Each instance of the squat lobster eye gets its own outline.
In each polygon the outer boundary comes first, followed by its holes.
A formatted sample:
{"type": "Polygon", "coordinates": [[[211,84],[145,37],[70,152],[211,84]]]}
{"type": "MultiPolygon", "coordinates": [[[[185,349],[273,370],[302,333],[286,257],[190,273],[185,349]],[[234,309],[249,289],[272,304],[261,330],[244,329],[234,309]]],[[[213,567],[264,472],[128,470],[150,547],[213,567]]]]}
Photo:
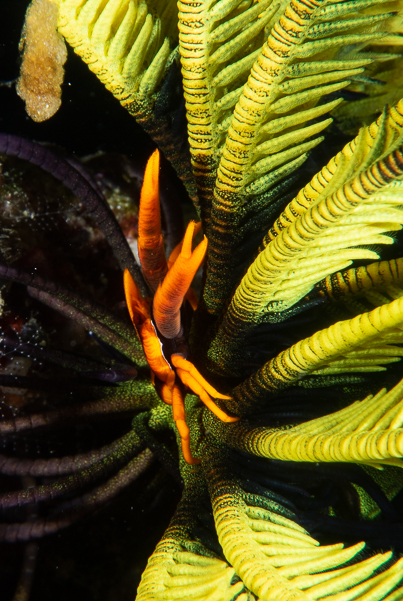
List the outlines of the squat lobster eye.
{"type": "Polygon", "coordinates": [[[183,457],[187,463],[196,464],[200,461],[193,457],[190,450],[190,435],[185,416],[183,385],[191,389],[200,399],[218,418],[227,423],[238,421],[238,417],[229,416],[215,404],[212,398],[228,399],[232,398],[220,393],[209,384],[187,358],[188,351],[181,322],[180,310],[184,299],[188,297],[193,309],[197,307],[197,298],[190,286],[196,272],[203,261],[207,248],[207,237],[192,252],[192,243],[201,226],[193,221],[188,225],[183,242],[174,249],[167,264],[164,252],[160,221],[158,183],[159,155],[156,150],[149,160],[146,168],[140,201],[138,247],[143,274],[154,296],[152,303],[149,299],[143,299],[129,271],[125,269],[124,278],[124,286],[127,305],[133,323],[139,336],[152,373],[153,382],[160,397],[165,403],[172,405],[173,415],[181,441],[183,457]],[[165,357],[159,333],[165,338],[173,341],[173,347],[180,346],[181,353],[174,353],[169,357],[165,357]]]}

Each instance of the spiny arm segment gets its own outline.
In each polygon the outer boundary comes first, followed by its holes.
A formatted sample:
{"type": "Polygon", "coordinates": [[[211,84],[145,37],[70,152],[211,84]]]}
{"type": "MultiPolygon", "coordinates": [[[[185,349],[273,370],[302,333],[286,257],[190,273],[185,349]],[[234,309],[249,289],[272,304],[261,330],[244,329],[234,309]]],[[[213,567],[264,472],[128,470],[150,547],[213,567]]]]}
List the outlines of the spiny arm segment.
{"type": "Polygon", "coordinates": [[[181,330],[180,315],[180,309],[185,295],[188,290],[197,271],[204,258],[207,248],[207,238],[205,237],[192,253],[192,243],[196,226],[195,222],[190,222],[186,231],[181,251],[173,265],[168,272],[164,280],[160,285],[155,294],[153,302],[153,315],[158,329],[165,338],[172,339],[180,335],[181,330]]]}
{"type": "Polygon", "coordinates": [[[375,466],[388,465],[403,466],[403,381],[388,392],[384,388],[375,395],[370,395],[361,401],[358,401],[339,411],[285,430],[270,430],[266,428],[253,428],[241,422],[231,427],[231,432],[227,435],[221,425],[217,421],[216,433],[225,437],[227,443],[246,452],[267,458],[301,462],[345,462],[362,463],[375,466]]]}
{"type": "Polygon", "coordinates": [[[393,259],[394,260],[376,262],[366,266],[355,267],[347,270],[338,272],[327,277],[316,285],[321,296],[325,296],[333,300],[344,299],[354,296],[373,296],[371,292],[384,295],[384,293],[389,294],[392,298],[396,298],[402,294],[403,276],[403,258],[393,259]]]}
{"type": "Polygon", "coordinates": [[[168,3],[163,1],[157,3],[159,11],[152,12],[144,0],[59,0],[59,31],[90,66],[94,72],[114,95],[130,110],[131,106],[139,103],[138,97],[151,96],[160,82],[171,50],[170,38],[174,40],[176,24],[174,18],[170,21],[164,17],[168,3]]]}
{"type": "Polygon", "coordinates": [[[221,0],[217,2],[210,0],[180,0],[178,4],[179,12],[179,45],[181,57],[183,83],[187,114],[189,140],[192,166],[197,184],[204,232],[209,235],[210,212],[219,157],[229,124],[228,119],[241,93],[242,85],[246,82],[249,70],[264,40],[264,28],[279,6],[271,0],[263,0],[250,6],[242,6],[242,0],[221,0]]]}
{"type": "Polygon", "coordinates": [[[159,193],[159,151],[155,150],[148,161],[144,175],[144,179],[141,191],[139,211],[139,227],[138,246],[139,256],[143,274],[152,292],[154,293],[164,278],[168,270],[167,262],[165,257],[164,244],[161,232],[161,223],[159,193]]]}
{"type": "Polygon", "coordinates": [[[208,499],[201,470],[186,469],[187,480],[181,500],[166,532],[149,560],[138,590],[137,601],[161,601],[169,599],[194,599],[195,601],[210,600],[236,599],[240,601],[255,601],[255,596],[247,592],[242,582],[237,578],[235,570],[224,560],[219,558],[200,542],[200,537],[195,535],[199,528],[198,517],[205,514],[202,502],[208,499]]]}

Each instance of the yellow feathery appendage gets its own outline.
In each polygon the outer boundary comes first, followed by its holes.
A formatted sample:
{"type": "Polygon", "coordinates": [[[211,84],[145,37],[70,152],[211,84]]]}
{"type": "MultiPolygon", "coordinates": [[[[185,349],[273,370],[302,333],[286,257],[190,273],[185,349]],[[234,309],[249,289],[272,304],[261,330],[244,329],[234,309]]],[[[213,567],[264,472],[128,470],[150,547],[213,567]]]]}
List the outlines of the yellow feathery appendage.
{"type": "Polygon", "coordinates": [[[156,4],[159,16],[155,16],[154,6],[149,7],[144,0],[85,0],[59,0],[59,30],[69,43],[107,87],[130,112],[136,113],[136,107],[133,112],[130,105],[136,105],[136,93],[140,96],[148,96],[152,94],[161,80],[171,49],[169,38],[175,36],[175,20],[163,18],[170,3],[162,1],[156,4]]]}
{"type": "MultiPolygon", "coordinates": [[[[362,51],[367,45],[379,43],[381,39],[387,44],[400,43],[400,37],[384,34],[394,30],[395,14],[386,11],[382,3],[357,1],[344,3],[330,3],[314,0],[307,2],[292,0],[271,21],[271,32],[252,66],[247,82],[238,91],[239,97],[232,114],[232,106],[224,111],[224,120],[229,126],[218,169],[212,209],[212,222],[206,289],[204,297],[209,313],[217,314],[224,305],[233,286],[233,254],[239,241],[238,228],[243,218],[246,200],[249,212],[268,205],[276,199],[266,194],[264,205],[260,197],[281,180],[292,174],[305,160],[309,151],[324,138],[317,135],[329,124],[330,120],[312,122],[336,107],[338,100],[316,106],[322,97],[346,87],[366,69],[377,57],[362,51]]],[[[236,90],[232,86],[224,89],[227,97],[236,98],[236,90]]],[[[220,98],[220,88],[215,97],[220,98]]]]}
{"type": "Polygon", "coordinates": [[[271,0],[263,0],[256,4],[242,6],[241,0],[221,0],[215,3],[210,0],[183,0],[178,3],[179,11],[179,44],[181,57],[184,93],[186,103],[189,139],[193,170],[196,177],[205,231],[208,225],[214,185],[220,153],[229,124],[228,119],[240,95],[250,69],[259,52],[264,41],[264,28],[279,5],[271,0]]]}
{"type": "Polygon", "coordinates": [[[338,322],[326,329],[318,331],[312,336],[302,340],[278,355],[266,363],[246,380],[235,388],[232,394],[234,399],[231,403],[231,411],[242,414],[267,395],[267,391],[275,391],[292,385],[308,374],[316,375],[358,372],[372,372],[382,370],[382,365],[399,360],[403,353],[402,347],[393,345],[403,343],[403,297],[390,303],[377,308],[370,312],[362,314],[350,320],[338,322]]]}
{"type": "MultiPolygon", "coordinates": [[[[357,125],[363,123],[369,124],[376,116],[379,112],[379,108],[387,105],[392,106],[403,96],[403,62],[402,57],[399,53],[401,49],[397,48],[395,55],[389,54],[382,56],[388,61],[386,64],[386,70],[382,62],[369,66],[367,71],[371,78],[361,82],[357,81],[348,89],[358,93],[358,99],[339,106],[332,112],[332,116],[337,117],[338,125],[345,133],[355,135],[358,129],[357,125]]],[[[382,61],[381,53],[378,58],[382,61]]]]}
{"type": "Polygon", "coordinates": [[[403,292],[400,287],[403,285],[403,258],[400,258],[387,261],[376,262],[366,266],[362,266],[339,272],[329,276],[316,285],[321,295],[334,299],[342,299],[347,296],[359,295],[363,295],[367,296],[373,290],[389,293],[392,298],[398,298],[403,292]]]}
{"type": "MultiPolygon", "coordinates": [[[[381,600],[401,582],[403,558],[376,576],[373,575],[390,560],[392,553],[379,554],[345,567],[339,567],[353,560],[365,546],[362,542],[345,549],[342,544],[322,546],[291,518],[285,516],[279,505],[257,496],[245,493],[231,477],[218,457],[212,462],[211,455],[206,466],[216,528],[225,557],[245,584],[261,601],[286,600],[331,599],[335,600],[362,599],[381,600]]],[[[403,594],[401,587],[398,594],[403,594]]]]}
{"type": "Polygon", "coordinates": [[[397,180],[403,175],[403,155],[400,148],[402,140],[402,107],[400,103],[388,115],[384,114],[376,123],[365,129],[300,192],[278,219],[265,241],[266,245],[249,268],[237,289],[209,352],[213,368],[224,372],[243,343],[245,333],[255,325],[265,321],[281,321],[287,317],[287,312],[310,292],[315,284],[330,274],[345,268],[354,260],[376,259],[380,256],[372,248],[376,245],[394,243],[390,233],[401,229],[403,222],[401,199],[402,184],[397,180]]]}
{"type": "Polygon", "coordinates": [[[183,144],[172,124],[175,119],[174,111],[180,104],[181,95],[175,96],[177,88],[173,83],[174,73],[179,70],[177,46],[177,9],[175,3],[170,0],[85,0],[58,0],[59,8],[58,30],[106,87],[136,119],[159,146],[184,181],[190,196],[196,204],[196,195],[188,158],[183,149],[183,144]],[[170,86],[163,85],[167,78],[171,78],[170,86]]]}
{"type": "Polygon", "coordinates": [[[236,579],[236,572],[228,563],[217,558],[184,551],[179,543],[165,538],[158,545],[149,561],[137,594],[136,601],[165,601],[177,599],[191,599],[195,601],[202,601],[209,599],[222,600],[236,598],[242,601],[254,601],[255,597],[246,591],[242,597],[236,595],[242,592],[245,588],[242,582],[238,581],[232,584],[232,580],[236,579]]]}
{"type": "Polygon", "coordinates": [[[389,392],[384,389],[374,396],[370,395],[362,401],[358,401],[339,411],[286,430],[270,430],[262,428],[251,428],[240,423],[233,426],[233,445],[258,456],[286,461],[313,462],[344,462],[363,463],[371,465],[395,465],[403,468],[403,380],[398,385],[389,392]]]}
{"type": "Polygon", "coordinates": [[[257,322],[267,313],[284,311],[292,306],[310,291],[315,283],[330,273],[343,269],[353,260],[379,258],[373,250],[353,248],[362,245],[392,244],[393,240],[385,233],[400,230],[403,222],[403,212],[401,208],[401,186],[391,187],[392,182],[403,175],[403,156],[400,150],[396,149],[383,159],[378,160],[345,184],[337,188],[332,194],[312,203],[308,209],[271,241],[252,264],[234,296],[232,306],[238,317],[246,321],[257,322]],[[380,199],[377,193],[386,189],[386,193],[380,199]]]}
{"type": "Polygon", "coordinates": [[[192,527],[195,523],[196,509],[198,505],[197,492],[190,486],[184,489],[183,496],[174,517],[163,538],[156,548],[148,563],[140,584],[137,595],[137,601],[167,601],[177,599],[191,599],[195,601],[204,601],[208,599],[219,601],[234,599],[241,601],[255,601],[255,597],[247,590],[244,585],[237,577],[235,570],[225,561],[217,557],[200,543],[196,542],[192,535],[192,527]]]}
{"type": "Polygon", "coordinates": [[[332,194],[346,183],[350,181],[377,160],[387,151],[393,149],[395,145],[403,142],[403,100],[400,101],[386,113],[385,112],[374,122],[367,127],[361,129],[360,133],[350,142],[317,174],[311,180],[288,205],[269,231],[264,241],[265,246],[278,235],[281,231],[292,223],[314,204],[323,198],[332,194]]]}

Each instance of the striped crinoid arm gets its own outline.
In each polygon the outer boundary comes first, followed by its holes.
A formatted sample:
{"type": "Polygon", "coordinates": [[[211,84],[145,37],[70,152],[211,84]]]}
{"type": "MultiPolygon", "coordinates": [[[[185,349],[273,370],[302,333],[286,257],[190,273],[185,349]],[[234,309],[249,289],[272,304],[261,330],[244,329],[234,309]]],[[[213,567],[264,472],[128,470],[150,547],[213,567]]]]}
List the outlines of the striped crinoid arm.
{"type": "Polygon", "coordinates": [[[240,96],[252,65],[259,53],[264,40],[264,29],[272,16],[278,10],[279,4],[270,0],[256,2],[237,0],[182,0],[178,2],[179,14],[179,45],[181,57],[184,93],[186,104],[188,131],[192,165],[197,185],[204,230],[208,236],[211,205],[218,163],[229,124],[228,120],[240,96]]]}
{"type": "Polygon", "coordinates": [[[403,296],[403,258],[399,258],[388,261],[380,261],[365,266],[355,267],[332,274],[317,284],[316,289],[321,297],[325,298],[338,305],[343,305],[354,314],[365,311],[368,307],[368,303],[376,306],[380,306],[403,296]]]}
{"type": "Polygon", "coordinates": [[[231,426],[231,432],[227,439],[228,444],[258,456],[286,461],[307,462],[347,462],[376,466],[389,465],[403,467],[403,381],[388,392],[384,388],[374,395],[370,395],[361,401],[357,401],[341,410],[301,424],[285,430],[252,427],[240,422],[231,426]]]}
{"type": "MultiPolygon", "coordinates": [[[[335,3],[312,0],[307,1],[291,0],[270,23],[271,29],[267,40],[255,61],[232,114],[228,113],[224,118],[229,127],[219,163],[212,207],[207,278],[204,299],[208,311],[212,314],[219,313],[237,282],[240,274],[235,251],[246,235],[245,223],[277,199],[274,186],[295,172],[305,160],[309,151],[323,139],[319,134],[330,123],[329,119],[320,120],[339,103],[337,99],[317,106],[322,98],[349,85],[351,81],[360,76],[376,57],[374,53],[367,54],[363,48],[382,39],[386,44],[401,41],[398,36],[386,34],[395,28],[395,14],[384,10],[383,4],[361,0],[335,3]]],[[[220,79],[215,84],[220,90],[220,79]]],[[[215,97],[220,103],[218,90],[215,97]]]]}
{"type": "MultiPolygon", "coordinates": [[[[271,242],[281,231],[292,223],[314,204],[333,193],[346,183],[352,180],[385,154],[401,144],[403,140],[403,100],[399,100],[397,104],[381,114],[379,118],[367,127],[361,129],[358,135],[324,166],[287,206],[269,231],[264,240],[264,247],[271,242]]],[[[396,186],[400,184],[396,180],[396,186]]]]}
{"type": "Polygon", "coordinates": [[[217,533],[225,557],[247,588],[261,601],[322,599],[347,600],[351,599],[381,601],[391,592],[398,600],[402,594],[402,558],[390,566],[391,552],[381,553],[360,561],[356,556],[366,547],[363,542],[344,549],[343,544],[321,545],[303,528],[297,523],[297,516],[277,502],[259,495],[247,493],[241,488],[241,483],[233,478],[216,450],[203,465],[206,471],[217,533]]]}
{"type": "Polygon", "coordinates": [[[399,360],[403,353],[400,345],[403,340],[403,299],[400,298],[392,302],[357,316],[353,319],[339,322],[304,339],[285,350],[269,361],[232,391],[232,399],[224,402],[230,411],[238,415],[248,414],[254,406],[268,398],[272,393],[296,384],[303,378],[309,375],[326,377],[331,375],[383,371],[385,365],[399,360]]]}
{"type": "Polygon", "coordinates": [[[151,3],[144,0],[58,0],[59,9],[58,30],[104,84],[154,139],[180,174],[188,183],[189,193],[194,196],[188,162],[183,150],[183,145],[176,138],[171,126],[173,104],[177,108],[180,103],[180,97],[173,100],[172,95],[176,89],[174,72],[178,69],[177,38],[177,11],[175,3],[168,0],[157,0],[151,3]]]}
{"type": "Polygon", "coordinates": [[[388,233],[400,230],[403,223],[403,212],[401,208],[401,184],[398,180],[403,176],[402,132],[402,108],[400,104],[369,127],[363,129],[354,141],[346,146],[296,197],[277,220],[264,241],[263,248],[244,276],[234,295],[217,334],[211,345],[209,356],[213,367],[219,365],[220,371],[225,372],[239,352],[248,333],[260,322],[282,322],[294,311],[298,310],[298,304],[312,289],[314,285],[329,275],[349,266],[353,260],[379,259],[379,254],[373,250],[375,245],[393,244],[393,239],[388,233]]]}
{"type": "Polygon", "coordinates": [[[393,297],[397,298],[403,294],[401,288],[403,284],[403,258],[393,259],[394,260],[376,262],[366,266],[362,266],[338,272],[329,276],[317,284],[317,288],[322,295],[334,300],[341,299],[347,296],[365,295],[367,297],[373,290],[379,294],[379,290],[381,289],[393,297]]]}
{"type": "Polygon", "coordinates": [[[199,475],[196,489],[195,482],[185,488],[183,495],[175,514],[166,532],[149,560],[138,590],[136,600],[141,601],[159,601],[179,599],[192,599],[196,601],[201,601],[208,599],[222,600],[227,599],[237,599],[241,601],[255,601],[255,596],[248,591],[243,583],[239,580],[233,567],[206,547],[200,542],[200,524],[197,524],[197,515],[202,513],[200,506],[201,493],[206,494],[199,475]],[[198,525],[198,532],[197,541],[192,532],[198,525]]]}
{"type": "MultiPolygon", "coordinates": [[[[360,123],[368,123],[372,121],[379,112],[379,107],[387,105],[392,106],[403,96],[403,75],[402,71],[403,59],[399,53],[392,57],[389,53],[383,57],[388,61],[385,66],[380,62],[369,69],[369,73],[370,77],[367,81],[357,82],[349,88],[352,92],[357,92],[357,99],[345,104],[336,107],[332,114],[337,119],[338,127],[346,133],[356,134],[357,117],[360,123]]],[[[378,54],[380,61],[382,60],[382,55],[378,54]]]]}

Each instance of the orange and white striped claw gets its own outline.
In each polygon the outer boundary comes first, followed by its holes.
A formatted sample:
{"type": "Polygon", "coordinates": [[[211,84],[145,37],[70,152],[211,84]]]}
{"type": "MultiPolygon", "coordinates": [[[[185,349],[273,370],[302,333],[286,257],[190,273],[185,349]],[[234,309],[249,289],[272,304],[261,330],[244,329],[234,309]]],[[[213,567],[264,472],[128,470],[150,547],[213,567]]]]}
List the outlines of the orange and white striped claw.
{"type": "Polygon", "coordinates": [[[146,281],[152,292],[156,291],[160,282],[163,280],[168,270],[168,267],[165,255],[163,239],[161,233],[161,223],[159,193],[159,151],[156,149],[149,159],[146,167],[140,199],[139,216],[139,220],[138,251],[143,274],[146,281]]]}
{"type": "MultiPolygon", "coordinates": [[[[154,326],[150,317],[150,304],[148,300],[142,298],[140,292],[127,268],[124,273],[124,285],[126,300],[130,316],[142,343],[145,355],[148,363],[152,371],[159,380],[166,384],[168,389],[172,389],[175,379],[175,373],[162,353],[161,344],[154,326]]],[[[163,400],[168,403],[169,393],[164,390],[164,395],[163,400]]]]}
{"type": "Polygon", "coordinates": [[[195,230],[199,226],[194,222],[190,222],[187,228],[180,253],[166,275],[163,281],[158,288],[155,294],[153,302],[153,315],[158,329],[165,338],[172,339],[178,336],[181,332],[180,309],[184,298],[198,269],[202,262],[207,250],[207,237],[192,251],[192,244],[195,230]]]}

